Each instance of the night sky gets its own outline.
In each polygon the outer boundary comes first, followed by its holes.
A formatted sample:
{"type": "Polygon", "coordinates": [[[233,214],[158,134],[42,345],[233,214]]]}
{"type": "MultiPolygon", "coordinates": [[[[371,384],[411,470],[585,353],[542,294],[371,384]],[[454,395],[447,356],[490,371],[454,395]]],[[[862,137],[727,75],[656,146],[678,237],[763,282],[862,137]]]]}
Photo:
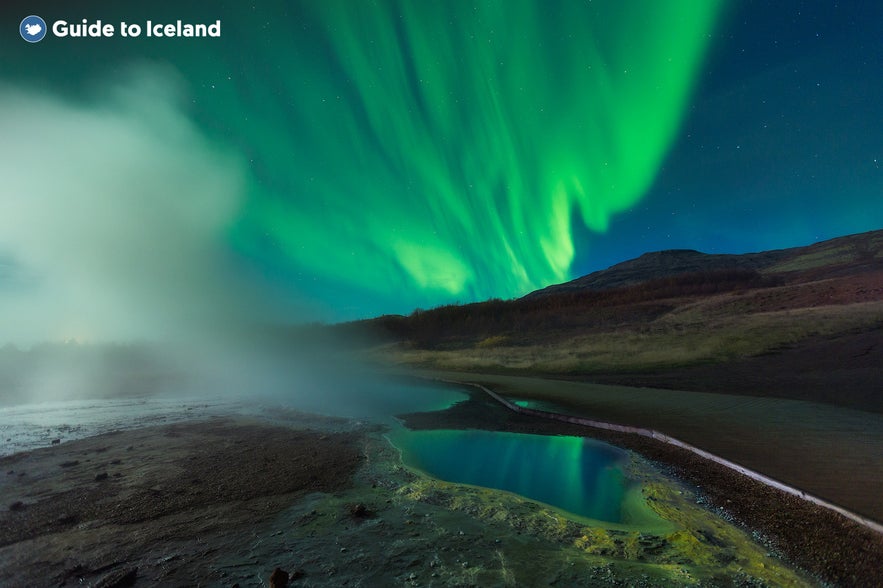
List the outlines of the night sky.
{"type": "Polygon", "coordinates": [[[190,2],[160,7],[117,2],[11,2],[0,7],[0,317],[14,334],[37,328],[43,337],[116,337],[157,334],[144,327],[197,314],[209,323],[240,312],[269,321],[340,320],[496,297],[510,298],[658,249],[683,248],[735,253],[793,246],[883,227],[883,4],[876,2],[719,2],[715,0],[508,1],[306,0],[291,2],[190,2]],[[29,44],[19,38],[18,23],[30,13],[54,20],[223,22],[220,39],[58,39],[29,44]]]}

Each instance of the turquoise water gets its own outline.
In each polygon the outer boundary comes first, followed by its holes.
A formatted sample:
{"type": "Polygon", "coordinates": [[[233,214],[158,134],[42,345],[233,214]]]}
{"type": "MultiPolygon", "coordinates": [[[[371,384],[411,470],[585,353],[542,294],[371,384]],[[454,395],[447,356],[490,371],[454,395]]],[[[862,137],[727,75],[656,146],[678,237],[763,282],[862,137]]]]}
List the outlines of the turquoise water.
{"type": "Polygon", "coordinates": [[[620,467],[626,456],[624,451],[604,443],[578,437],[533,435],[469,430],[406,431],[402,429],[391,436],[393,443],[401,449],[404,463],[442,480],[504,490],[550,505],[582,517],[617,523],[623,520],[623,505],[630,483],[620,467]]]}

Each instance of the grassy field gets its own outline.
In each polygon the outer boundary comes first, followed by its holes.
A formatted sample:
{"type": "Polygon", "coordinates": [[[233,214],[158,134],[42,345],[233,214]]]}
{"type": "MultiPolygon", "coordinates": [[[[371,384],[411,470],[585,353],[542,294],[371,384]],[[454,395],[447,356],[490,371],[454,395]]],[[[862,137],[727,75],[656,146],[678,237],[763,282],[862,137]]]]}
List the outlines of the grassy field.
{"type": "Polygon", "coordinates": [[[472,345],[454,349],[432,349],[410,348],[406,345],[385,348],[382,352],[403,363],[427,367],[467,370],[508,370],[552,374],[591,373],[601,371],[645,371],[666,367],[725,361],[772,352],[814,336],[828,337],[847,332],[883,326],[883,301],[793,309],[742,314],[721,311],[723,307],[738,304],[738,297],[726,296],[706,299],[680,307],[649,323],[625,325],[621,328],[596,331],[543,342],[525,343],[503,335],[488,337],[472,345]]]}

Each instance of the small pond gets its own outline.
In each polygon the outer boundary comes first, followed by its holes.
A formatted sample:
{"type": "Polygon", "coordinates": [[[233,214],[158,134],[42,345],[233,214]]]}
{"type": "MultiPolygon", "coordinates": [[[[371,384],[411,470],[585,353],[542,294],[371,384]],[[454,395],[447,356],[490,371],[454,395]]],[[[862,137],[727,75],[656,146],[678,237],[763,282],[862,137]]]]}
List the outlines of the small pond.
{"type": "Polygon", "coordinates": [[[450,430],[416,431],[399,430],[390,435],[391,441],[401,450],[404,464],[446,481],[504,490],[557,508],[580,517],[616,523],[628,522],[631,518],[629,502],[638,486],[626,477],[622,467],[626,462],[628,454],[623,450],[602,442],[571,436],[549,436],[474,430],[450,430]]]}

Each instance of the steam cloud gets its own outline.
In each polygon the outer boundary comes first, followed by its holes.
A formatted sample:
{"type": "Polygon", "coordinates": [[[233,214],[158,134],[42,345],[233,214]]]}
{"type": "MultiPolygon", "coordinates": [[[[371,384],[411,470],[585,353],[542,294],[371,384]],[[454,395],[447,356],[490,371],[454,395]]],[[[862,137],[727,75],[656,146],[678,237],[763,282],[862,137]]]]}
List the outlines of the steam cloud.
{"type": "Polygon", "coordinates": [[[29,353],[9,346],[0,349],[0,404],[84,397],[104,397],[169,391],[177,396],[195,393],[302,396],[320,378],[302,367],[307,362],[291,357],[296,348],[259,335],[258,324],[271,319],[273,305],[232,261],[224,237],[244,198],[247,172],[237,155],[220,150],[194,126],[182,107],[184,83],[171,70],[137,66],[120,79],[96,85],[92,100],[72,100],[40,91],[0,84],[0,314],[0,343],[33,348],[29,353]],[[57,345],[68,340],[89,345],[57,345]]]}
{"type": "Polygon", "coordinates": [[[0,176],[4,185],[0,195],[0,339],[27,345],[43,340],[105,340],[166,339],[236,320],[245,306],[235,299],[243,293],[232,289],[220,236],[237,211],[244,189],[244,168],[234,156],[220,151],[199,132],[182,109],[182,84],[171,71],[139,66],[122,79],[99,85],[91,102],[77,102],[37,91],[0,85],[0,176]]]}

